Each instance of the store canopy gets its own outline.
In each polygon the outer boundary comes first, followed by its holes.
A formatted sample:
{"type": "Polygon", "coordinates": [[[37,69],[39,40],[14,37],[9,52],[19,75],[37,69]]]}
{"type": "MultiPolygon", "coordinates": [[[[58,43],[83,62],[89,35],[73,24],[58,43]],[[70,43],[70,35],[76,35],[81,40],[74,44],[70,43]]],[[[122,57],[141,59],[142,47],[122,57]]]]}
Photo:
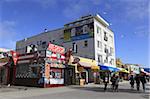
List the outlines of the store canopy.
{"type": "Polygon", "coordinates": [[[150,68],[144,68],[144,71],[148,72],[149,74],[150,72],[150,68]]]}
{"type": "Polygon", "coordinates": [[[120,70],[118,68],[109,66],[99,65],[101,70],[106,70],[116,72],[120,70]]]}
{"type": "Polygon", "coordinates": [[[119,72],[129,73],[130,72],[125,69],[123,68],[118,68],[119,70],[119,72]]]}
{"type": "Polygon", "coordinates": [[[78,62],[77,63],[80,64],[81,66],[83,66],[83,67],[89,67],[89,68],[98,68],[98,66],[96,65],[96,61],[95,60],[89,59],[88,58],[78,57],[78,56],[73,56],[75,62],[78,59],[78,62]],[[93,66],[94,66],[94,67],[93,66]],[[97,66],[97,67],[96,66],[97,66]]]}

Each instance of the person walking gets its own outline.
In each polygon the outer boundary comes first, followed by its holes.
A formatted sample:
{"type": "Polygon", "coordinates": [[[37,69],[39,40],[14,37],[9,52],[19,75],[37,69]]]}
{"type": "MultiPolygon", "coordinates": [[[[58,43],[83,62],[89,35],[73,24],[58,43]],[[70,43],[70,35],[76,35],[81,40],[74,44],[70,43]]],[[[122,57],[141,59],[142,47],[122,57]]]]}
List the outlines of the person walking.
{"type": "Polygon", "coordinates": [[[138,74],[137,73],[135,78],[137,90],[138,92],[140,88],[140,75],[138,74]]]}
{"type": "Polygon", "coordinates": [[[103,79],[104,85],[104,91],[108,90],[107,89],[107,86],[109,82],[109,76],[107,72],[106,72],[103,79]]]}
{"type": "Polygon", "coordinates": [[[129,80],[130,80],[131,89],[135,88],[134,87],[134,77],[135,76],[131,75],[129,80]]]}
{"type": "Polygon", "coordinates": [[[115,91],[119,92],[118,91],[118,88],[120,79],[118,75],[116,75],[115,80],[115,91]]]}
{"type": "Polygon", "coordinates": [[[116,90],[115,89],[115,85],[116,79],[115,73],[111,78],[111,80],[110,80],[112,84],[111,83],[112,91],[116,90]]]}
{"type": "Polygon", "coordinates": [[[143,88],[144,93],[145,91],[145,85],[146,81],[145,74],[143,73],[141,73],[140,80],[142,84],[143,88]]]}

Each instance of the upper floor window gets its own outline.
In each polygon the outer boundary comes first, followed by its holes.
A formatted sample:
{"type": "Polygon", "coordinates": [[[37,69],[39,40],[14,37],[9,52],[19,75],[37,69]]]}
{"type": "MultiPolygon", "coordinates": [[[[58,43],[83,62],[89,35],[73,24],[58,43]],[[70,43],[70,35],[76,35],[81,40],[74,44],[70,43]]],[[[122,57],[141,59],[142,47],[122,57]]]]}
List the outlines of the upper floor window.
{"type": "Polygon", "coordinates": [[[105,31],[104,33],[104,40],[107,41],[108,41],[107,33],[105,31]]]}
{"type": "Polygon", "coordinates": [[[98,49],[99,48],[102,48],[102,41],[101,43],[98,39],[97,44],[98,49]]]}
{"type": "Polygon", "coordinates": [[[100,26],[99,28],[97,25],[97,33],[100,34],[101,32],[100,26]]]}
{"type": "Polygon", "coordinates": [[[111,59],[110,62],[111,65],[114,65],[114,59],[111,59]]]}
{"type": "Polygon", "coordinates": [[[98,53],[98,63],[102,63],[102,55],[99,55],[98,53]]]}
{"type": "Polygon", "coordinates": [[[103,61],[106,63],[108,63],[108,57],[106,55],[106,59],[103,61]]]}
{"type": "Polygon", "coordinates": [[[88,41],[86,41],[88,40],[84,41],[84,46],[87,47],[88,47],[88,41]]]}
{"type": "Polygon", "coordinates": [[[110,47],[110,55],[114,54],[113,53],[113,49],[114,48],[110,47]]]}
{"type": "Polygon", "coordinates": [[[82,34],[83,33],[83,29],[81,25],[80,27],[76,27],[76,31],[75,35],[77,36],[82,34]]]}

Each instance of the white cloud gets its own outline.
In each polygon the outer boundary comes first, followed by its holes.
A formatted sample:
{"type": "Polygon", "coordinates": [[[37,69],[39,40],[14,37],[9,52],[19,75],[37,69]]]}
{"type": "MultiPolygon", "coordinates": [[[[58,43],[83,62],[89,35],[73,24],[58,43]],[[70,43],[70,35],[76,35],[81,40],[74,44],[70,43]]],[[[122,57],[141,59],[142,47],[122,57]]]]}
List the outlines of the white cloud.
{"type": "Polygon", "coordinates": [[[138,37],[148,37],[150,35],[150,31],[148,31],[148,26],[142,25],[135,28],[135,30],[134,35],[138,37]]]}
{"type": "Polygon", "coordinates": [[[4,43],[0,43],[0,47],[11,48],[13,48],[14,50],[15,46],[15,38],[17,34],[14,29],[16,25],[16,22],[12,21],[2,21],[0,24],[0,42],[2,42],[4,43]]]}

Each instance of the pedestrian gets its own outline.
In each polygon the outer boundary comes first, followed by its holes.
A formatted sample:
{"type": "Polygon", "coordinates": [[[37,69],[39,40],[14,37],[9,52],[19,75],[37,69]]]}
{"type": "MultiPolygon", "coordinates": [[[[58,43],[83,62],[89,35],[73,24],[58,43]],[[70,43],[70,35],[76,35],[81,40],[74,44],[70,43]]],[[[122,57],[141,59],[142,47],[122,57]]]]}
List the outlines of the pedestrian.
{"type": "Polygon", "coordinates": [[[110,80],[112,84],[111,85],[113,92],[115,88],[115,84],[116,78],[115,73],[111,78],[111,80],[110,80]]]}
{"type": "Polygon", "coordinates": [[[132,74],[129,79],[130,81],[131,89],[135,88],[134,87],[134,76],[132,74]]]}
{"type": "Polygon", "coordinates": [[[138,74],[137,73],[135,78],[137,90],[138,92],[140,88],[140,75],[138,74]]]}
{"type": "Polygon", "coordinates": [[[107,72],[106,72],[103,79],[104,85],[104,91],[108,90],[107,89],[107,86],[109,82],[109,76],[107,72]]]}
{"type": "Polygon", "coordinates": [[[146,81],[145,74],[143,73],[141,73],[140,80],[142,84],[143,88],[143,91],[145,91],[145,85],[146,81]]]}
{"type": "Polygon", "coordinates": [[[118,88],[120,79],[118,75],[114,78],[116,78],[115,81],[115,91],[119,92],[118,91],[118,88]]]}

